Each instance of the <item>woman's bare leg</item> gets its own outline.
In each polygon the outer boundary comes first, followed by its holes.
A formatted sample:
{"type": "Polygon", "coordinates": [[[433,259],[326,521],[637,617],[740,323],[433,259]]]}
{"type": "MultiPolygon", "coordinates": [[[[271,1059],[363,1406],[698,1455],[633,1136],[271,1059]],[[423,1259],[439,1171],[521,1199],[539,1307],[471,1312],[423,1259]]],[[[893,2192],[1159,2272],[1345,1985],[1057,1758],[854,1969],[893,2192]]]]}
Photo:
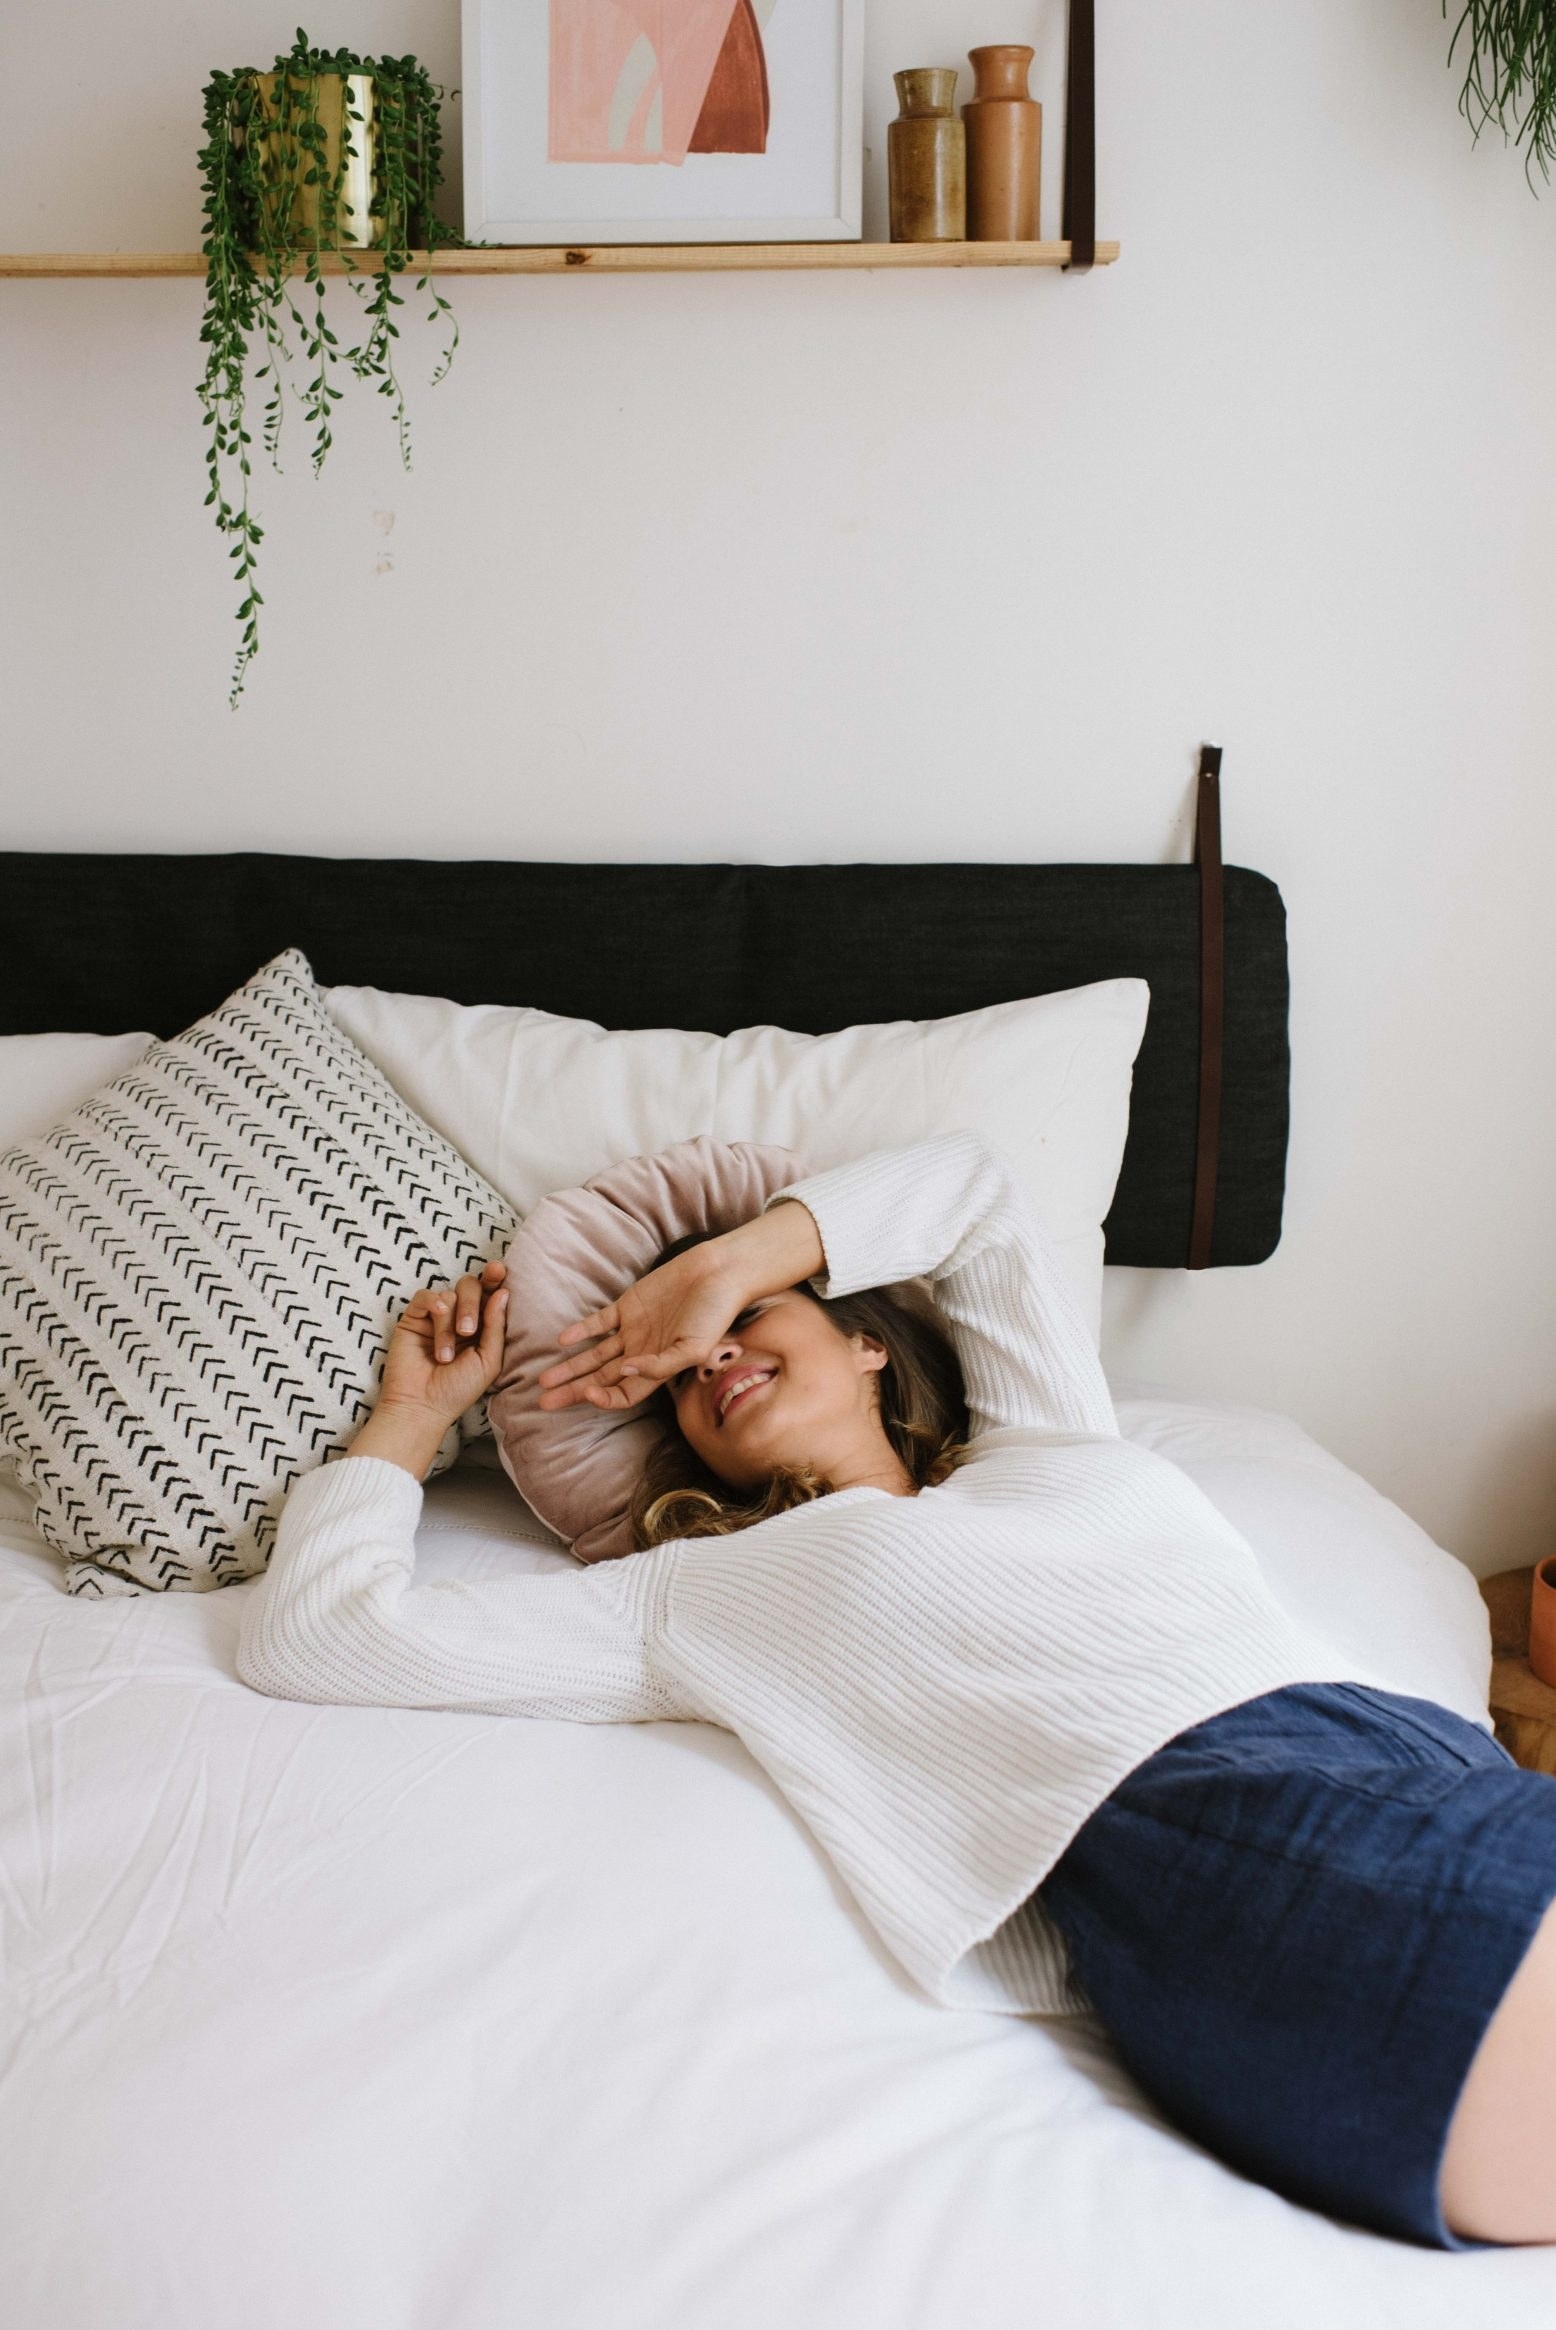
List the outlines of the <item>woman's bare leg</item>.
{"type": "Polygon", "coordinates": [[[1547,1913],[1476,2054],[1449,2131],[1440,2183],[1441,2206],[1450,2229],[1463,2238],[1509,2243],[1556,2243],[1556,1906],[1547,1913]]]}

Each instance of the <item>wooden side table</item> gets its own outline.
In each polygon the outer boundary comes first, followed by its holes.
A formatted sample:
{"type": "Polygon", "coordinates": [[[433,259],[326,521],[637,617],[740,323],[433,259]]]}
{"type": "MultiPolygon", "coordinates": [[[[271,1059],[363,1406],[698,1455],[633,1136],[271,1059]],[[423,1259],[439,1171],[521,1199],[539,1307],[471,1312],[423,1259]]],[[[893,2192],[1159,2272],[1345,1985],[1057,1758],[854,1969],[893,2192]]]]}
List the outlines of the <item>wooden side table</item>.
{"type": "Polygon", "coordinates": [[[1480,1580],[1480,1589],[1491,1619],[1493,1658],[1490,1704],[1496,1737],[1522,1767],[1556,1776],[1556,1690],[1536,1678],[1527,1661],[1533,1565],[1480,1580]]]}

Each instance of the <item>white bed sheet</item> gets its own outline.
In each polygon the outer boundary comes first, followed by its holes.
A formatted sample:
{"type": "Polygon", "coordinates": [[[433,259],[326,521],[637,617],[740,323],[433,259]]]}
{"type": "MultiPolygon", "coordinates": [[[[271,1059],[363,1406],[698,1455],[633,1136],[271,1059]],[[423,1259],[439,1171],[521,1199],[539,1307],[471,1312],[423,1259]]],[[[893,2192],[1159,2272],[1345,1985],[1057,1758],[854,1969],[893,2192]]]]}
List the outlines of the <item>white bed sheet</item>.
{"type": "MultiPolygon", "coordinates": [[[[1160,2124],[1090,2027],[943,2011],[922,1997],[874,1939],[806,1832],[730,1734],[692,1724],[614,1727],[270,1703],[235,1680],[233,1647],[249,1584],[200,1598],[70,1600],[14,1500],[0,1531],[0,2219],[5,2321],[16,2330],[977,2330],[1459,2330],[1556,2319],[1556,2251],[1437,2255],[1333,2224],[1246,2182],[1160,2124]]],[[[1280,1592],[1395,1680],[1475,1714],[1484,1707],[1487,1648],[1474,1582],[1398,1512],[1281,1418],[1138,1398],[1122,1405],[1125,1429],[1183,1463],[1258,1547],[1280,1592]]],[[[420,1557],[425,1574],[492,1574],[561,1560],[500,1474],[466,1465],[430,1492],[420,1557]]]]}

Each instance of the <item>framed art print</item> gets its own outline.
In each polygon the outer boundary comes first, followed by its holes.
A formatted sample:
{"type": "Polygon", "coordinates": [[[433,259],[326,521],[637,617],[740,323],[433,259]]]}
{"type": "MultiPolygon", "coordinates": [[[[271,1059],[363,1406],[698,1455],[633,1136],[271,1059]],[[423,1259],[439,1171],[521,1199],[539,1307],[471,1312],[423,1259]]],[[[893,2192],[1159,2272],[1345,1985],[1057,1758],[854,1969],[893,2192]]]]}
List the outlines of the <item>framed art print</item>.
{"type": "Polygon", "coordinates": [[[499,244],[821,241],[859,238],[862,144],[862,0],[463,0],[466,236],[499,244]]]}

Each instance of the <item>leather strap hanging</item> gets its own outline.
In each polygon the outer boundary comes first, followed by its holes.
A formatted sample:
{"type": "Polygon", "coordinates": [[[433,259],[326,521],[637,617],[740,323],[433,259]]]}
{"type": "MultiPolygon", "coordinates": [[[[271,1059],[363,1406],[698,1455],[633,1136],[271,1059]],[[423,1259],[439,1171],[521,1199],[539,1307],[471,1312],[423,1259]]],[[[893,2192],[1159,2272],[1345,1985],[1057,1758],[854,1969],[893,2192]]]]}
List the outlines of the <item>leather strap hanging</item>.
{"type": "Polygon", "coordinates": [[[1217,1190],[1223,1081],[1224,965],[1224,900],[1219,781],[1222,754],[1219,746],[1207,744],[1201,748],[1197,790],[1195,856],[1199,871],[1200,913],[1200,1043],[1198,1116],[1188,1268],[1202,1269],[1210,1266],[1217,1190]]]}
{"type": "Polygon", "coordinates": [[[1094,0],[1070,0],[1068,34],[1064,177],[1062,233],[1072,248],[1066,271],[1088,272],[1095,260],[1095,49],[1094,0]]]}

